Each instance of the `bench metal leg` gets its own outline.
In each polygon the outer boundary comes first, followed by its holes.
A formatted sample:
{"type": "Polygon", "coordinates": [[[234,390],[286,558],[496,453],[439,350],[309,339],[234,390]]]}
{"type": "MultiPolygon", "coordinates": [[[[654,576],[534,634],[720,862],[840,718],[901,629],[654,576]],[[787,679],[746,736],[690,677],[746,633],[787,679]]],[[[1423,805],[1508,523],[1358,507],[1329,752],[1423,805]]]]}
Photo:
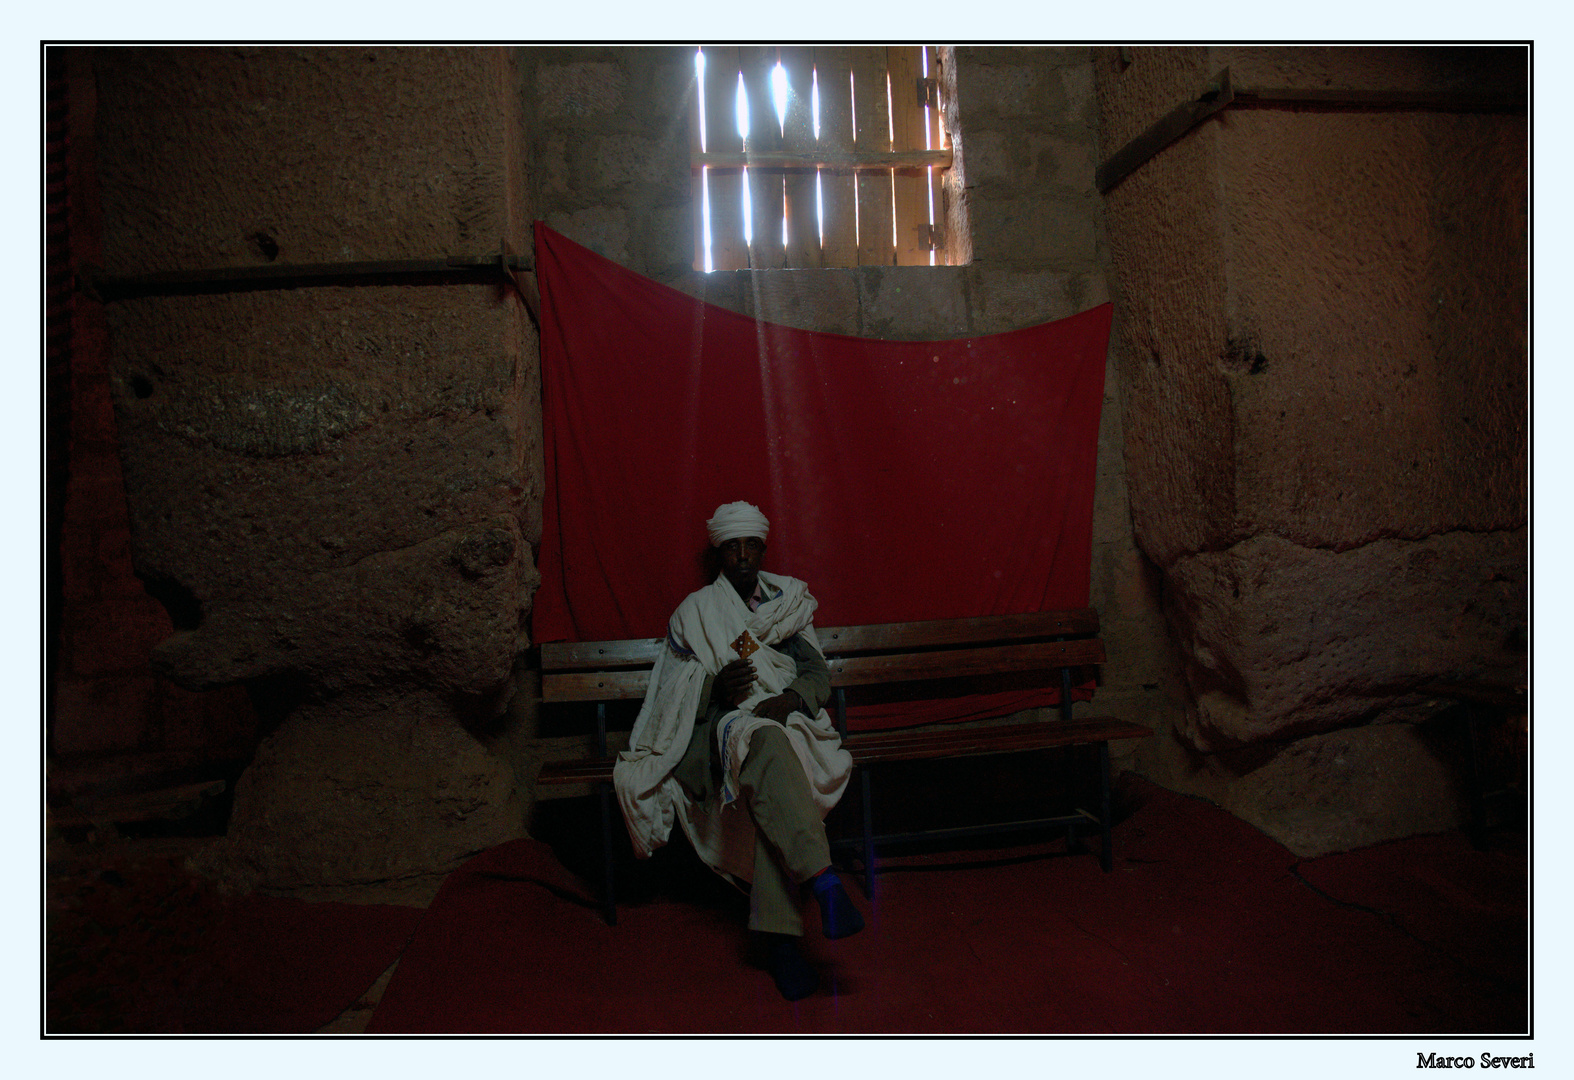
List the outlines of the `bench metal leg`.
{"type": "Polygon", "coordinates": [[[866,767],[859,769],[861,787],[862,833],[865,883],[865,895],[872,902],[874,898],[875,888],[875,850],[872,823],[872,803],[870,770],[866,767]]]}
{"type": "Polygon", "coordinates": [[[1105,872],[1112,871],[1112,853],[1110,759],[1108,741],[1098,743],[1100,786],[1100,819],[1101,841],[1100,863],[1105,872]]]}
{"type": "Polygon", "coordinates": [[[603,781],[597,784],[600,801],[603,863],[603,915],[607,924],[613,926],[617,924],[614,887],[614,874],[613,791],[611,783],[603,781]]]}

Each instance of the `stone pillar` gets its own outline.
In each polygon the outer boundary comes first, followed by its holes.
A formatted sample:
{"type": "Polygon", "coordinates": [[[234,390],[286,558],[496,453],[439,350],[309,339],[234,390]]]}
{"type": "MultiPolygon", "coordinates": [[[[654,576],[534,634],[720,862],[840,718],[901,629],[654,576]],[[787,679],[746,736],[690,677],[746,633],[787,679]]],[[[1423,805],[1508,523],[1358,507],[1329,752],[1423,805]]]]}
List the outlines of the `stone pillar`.
{"type": "MultiPolygon", "coordinates": [[[[1147,763],[1162,780],[1208,793],[1308,854],[1445,826],[1457,820],[1457,792],[1427,733],[1407,725],[1439,708],[1421,688],[1435,678],[1524,677],[1526,614],[1527,201],[1525,116],[1498,112],[1230,107],[1165,149],[1108,193],[1105,203],[1117,296],[1115,341],[1133,525],[1139,546],[1161,571],[1168,618],[1183,657],[1193,703],[1164,755],[1147,763]]],[[[1095,65],[1105,158],[1176,106],[1196,98],[1225,66],[1238,87],[1499,93],[1525,89],[1523,49],[1196,48],[1099,50],[1095,65]]]]}
{"type": "MultiPolygon", "coordinates": [[[[507,762],[487,747],[504,712],[535,579],[532,550],[540,532],[538,372],[535,334],[516,294],[499,284],[335,286],[152,297],[110,303],[111,369],[137,572],[169,611],[176,632],[154,649],[157,668],[191,689],[245,683],[271,731],[238,789],[230,833],[206,861],[238,885],[300,890],[443,873],[468,854],[522,834],[524,807],[507,762]]],[[[519,82],[510,50],[399,48],[102,49],[96,54],[105,269],[112,276],[236,266],[478,256],[529,249],[519,82]]]]}

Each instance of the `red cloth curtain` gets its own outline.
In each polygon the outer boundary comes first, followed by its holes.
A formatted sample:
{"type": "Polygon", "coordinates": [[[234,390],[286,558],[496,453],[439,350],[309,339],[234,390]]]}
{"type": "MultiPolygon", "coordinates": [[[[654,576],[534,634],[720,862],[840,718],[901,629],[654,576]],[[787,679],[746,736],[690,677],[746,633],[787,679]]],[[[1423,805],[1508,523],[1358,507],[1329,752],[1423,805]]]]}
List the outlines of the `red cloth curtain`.
{"type": "MultiPolygon", "coordinates": [[[[704,583],[705,521],[720,503],[741,499],[758,504],[771,522],[765,569],[803,578],[819,601],[817,626],[895,622],[1083,607],[1088,603],[1096,448],[1111,309],[1108,303],[1068,319],[1002,334],[937,342],[884,341],[786,328],[706,304],[608,261],[537,223],[536,260],[541,294],[545,500],[533,629],[537,641],[658,637],[679,600],[704,583]]],[[[997,714],[1055,699],[1040,692],[1008,691],[996,700],[864,708],[854,728],[997,714]]]]}

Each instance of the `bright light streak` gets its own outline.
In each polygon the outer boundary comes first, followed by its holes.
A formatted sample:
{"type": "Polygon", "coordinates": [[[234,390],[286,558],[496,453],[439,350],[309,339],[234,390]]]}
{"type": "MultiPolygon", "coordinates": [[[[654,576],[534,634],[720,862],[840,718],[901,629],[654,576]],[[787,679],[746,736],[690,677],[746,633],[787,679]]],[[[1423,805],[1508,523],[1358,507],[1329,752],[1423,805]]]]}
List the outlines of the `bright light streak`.
{"type": "Polygon", "coordinates": [[[774,103],[782,134],[784,135],[785,117],[789,93],[788,76],[779,61],[771,73],[771,81],[774,103]]]}
{"type": "MultiPolygon", "coordinates": [[[[856,109],[857,96],[856,91],[856,79],[854,73],[849,72],[849,116],[855,144],[858,132],[856,109]]],[[[855,245],[861,246],[861,220],[859,202],[856,191],[857,182],[855,178],[855,189],[852,201],[855,221],[855,245]]]]}
{"type": "Polygon", "coordinates": [[[748,97],[743,78],[742,72],[740,70],[735,101],[735,114],[739,135],[746,142],[749,136],[749,106],[748,97]]]}
{"type": "Polygon", "coordinates": [[[698,88],[700,143],[702,153],[706,151],[707,143],[705,99],[704,92],[704,77],[706,65],[706,60],[702,49],[697,49],[695,57],[695,69],[698,88]]]}
{"type": "Polygon", "coordinates": [[[702,170],[702,181],[703,255],[704,271],[708,273],[713,271],[712,241],[710,199],[708,180],[708,166],[702,170]]]}
{"type": "Polygon", "coordinates": [[[824,214],[822,180],[821,170],[816,171],[816,209],[819,245],[823,248],[823,234],[824,214]]]}
{"type": "Polygon", "coordinates": [[[742,173],[742,205],[744,238],[746,246],[752,244],[752,220],[749,179],[748,168],[743,168],[742,173]]]}
{"type": "Polygon", "coordinates": [[[817,77],[817,67],[812,70],[811,95],[811,106],[814,136],[817,141],[820,137],[820,106],[817,77]]]}
{"type": "MultiPolygon", "coordinates": [[[[934,211],[934,170],[932,166],[926,168],[926,193],[928,201],[928,220],[932,235],[935,222],[934,211]]],[[[925,150],[931,150],[931,125],[930,110],[927,100],[923,110],[925,143],[925,150]]],[[[922,73],[926,81],[929,75],[928,60],[928,46],[922,46],[920,50],[922,73]]],[[[929,253],[929,265],[936,265],[936,252],[932,247],[929,253]]]]}

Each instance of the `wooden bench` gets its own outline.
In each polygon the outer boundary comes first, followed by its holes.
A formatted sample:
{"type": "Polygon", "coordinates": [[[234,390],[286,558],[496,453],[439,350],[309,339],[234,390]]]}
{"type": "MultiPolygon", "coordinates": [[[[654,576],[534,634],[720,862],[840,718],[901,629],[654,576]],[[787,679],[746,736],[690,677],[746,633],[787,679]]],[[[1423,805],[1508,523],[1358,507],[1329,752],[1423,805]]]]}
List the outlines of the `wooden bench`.
{"type": "MultiPolygon", "coordinates": [[[[878,846],[923,839],[943,839],[1046,827],[1097,827],[1101,836],[1100,861],[1106,872],[1111,868],[1109,741],[1148,737],[1152,732],[1138,724],[1110,717],[1072,717],[1073,672],[1105,663],[1097,613],[1090,608],[1071,611],[817,629],[831,673],[833,715],[860,776],[862,821],[859,839],[867,893],[872,896],[878,846]],[[1098,807],[1065,815],[913,833],[874,834],[870,766],[880,763],[1012,753],[1077,745],[1098,747],[1098,807]],[[986,726],[946,726],[847,734],[847,691],[852,688],[914,683],[913,692],[935,698],[955,693],[958,680],[968,681],[968,693],[978,689],[969,677],[984,678],[1026,673],[1037,686],[1058,685],[1062,697],[1057,718],[986,726]]],[[[600,797],[603,835],[604,911],[609,923],[616,921],[612,875],[613,838],[618,824],[611,786],[613,759],[606,750],[606,702],[642,698],[662,638],[541,645],[543,703],[584,702],[596,704],[598,757],[546,764],[537,779],[540,785],[595,783],[600,797]]]]}

